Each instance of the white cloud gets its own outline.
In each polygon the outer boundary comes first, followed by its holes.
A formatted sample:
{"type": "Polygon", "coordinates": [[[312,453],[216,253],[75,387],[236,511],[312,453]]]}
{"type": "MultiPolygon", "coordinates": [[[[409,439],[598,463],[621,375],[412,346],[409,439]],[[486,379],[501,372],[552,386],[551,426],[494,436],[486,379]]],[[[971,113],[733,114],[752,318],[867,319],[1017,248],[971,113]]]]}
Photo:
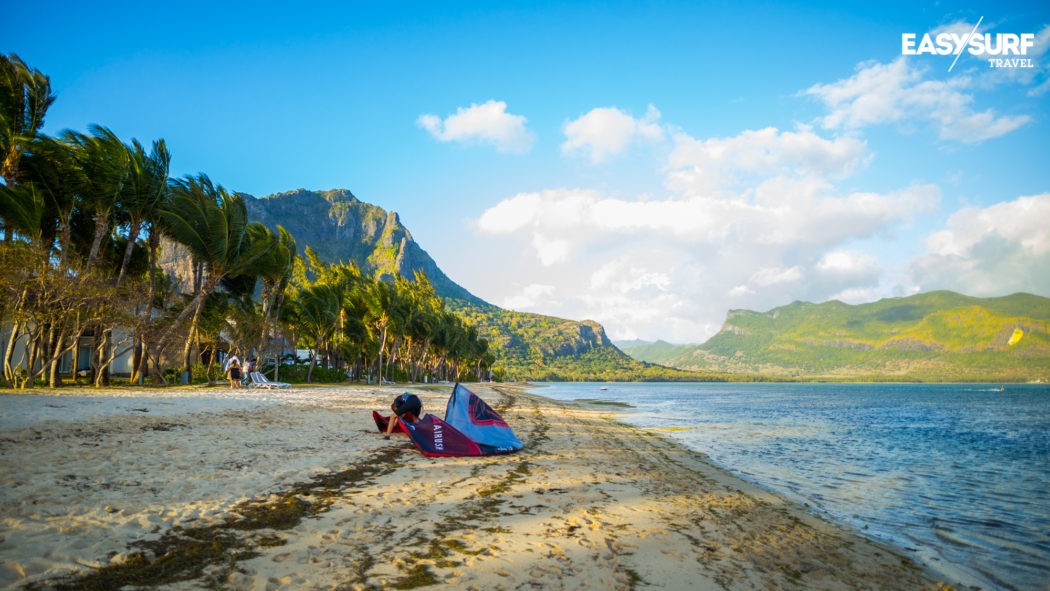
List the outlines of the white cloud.
{"type": "Polygon", "coordinates": [[[789,268],[767,267],[758,269],[750,278],[751,284],[763,288],[781,284],[797,282],[803,278],[803,271],[800,266],[796,265],[789,268]]]}
{"type": "Polygon", "coordinates": [[[953,214],[942,229],[929,235],[925,240],[926,252],[912,262],[913,282],[922,289],[954,289],[973,295],[1000,295],[1016,291],[1050,292],[1050,214],[1050,192],[1038,195],[1028,196],[982,208],[965,208],[953,214]]]}
{"type": "Polygon", "coordinates": [[[498,207],[490,208],[484,212],[477,221],[477,225],[482,231],[495,234],[510,233],[529,226],[540,214],[541,196],[535,193],[521,193],[511,198],[501,201],[498,207]]]}
{"type": "Polygon", "coordinates": [[[524,152],[530,149],[535,138],[526,128],[527,119],[523,116],[508,113],[506,102],[490,100],[480,105],[472,103],[470,107],[457,109],[456,113],[448,116],[443,120],[434,114],[424,114],[417,119],[417,123],[439,141],[446,142],[485,143],[494,145],[500,152],[524,152]]]}
{"type": "Polygon", "coordinates": [[[967,143],[977,143],[1007,134],[1031,121],[1030,116],[1003,116],[990,109],[978,111],[973,108],[974,97],[966,92],[974,83],[968,76],[955,76],[946,81],[925,80],[922,72],[910,66],[903,56],[888,64],[869,62],[861,64],[855,74],[849,78],[832,83],[815,85],[806,90],[805,94],[816,97],[828,107],[829,113],[819,120],[824,129],[841,130],[852,130],[879,124],[921,121],[934,125],[941,139],[967,143]]]}
{"type": "Polygon", "coordinates": [[[847,276],[870,275],[872,271],[878,269],[878,262],[873,256],[858,252],[839,250],[826,252],[815,267],[819,272],[830,275],[847,276]]]}
{"type": "MultiPolygon", "coordinates": [[[[840,192],[823,174],[838,174],[858,165],[866,156],[863,149],[822,168],[815,165],[804,177],[786,163],[807,161],[806,150],[818,145],[833,154],[843,146],[800,131],[803,141],[787,141],[780,132],[768,132],[764,168],[753,163],[741,151],[730,159],[732,166],[749,167],[756,184],[747,188],[724,184],[710,193],[692,191],[661,199],[629,199],[583,189],[555,189],[517,194],[484,211],[475,224],[484,234],[520,237],[533,250],[535,267],[547,277],[557,276],[561,304],[541,311],[569,318],[594,318],[604,323],[612,336],[628,334],[686,342],[701,341],[717,329],[726,310],[734,308],[767,309],[794,299],[822,300],[840,294],[856,294],[878,281],[878,266],[871,257],[842,247],[858,240],[872,239],[938,204],[940,191],[931,185],[915,185],[891,192],[840,192]],[[660,334],[646,333],[647,327],[661,326],[660,334]]],[[[748,144],[743,138],[726,138],[725,145],[748,144]]]]}
{"type": "Polygon", "coordinates": [[[661,114],[654,106],[650,105],[645,116],[639,120],[615,107],[595,108],[584,115],[565,124],[563,130],[567,139],[562,145],[562,152],[567,153],[583,152],[587,153],[592,163],[600,163],[613,156],[621,154],[637,139],[657,141],[663,138],[664,133],[658,122],[661,114]]]}
{"type": "Polygon", "coordinates": [[[1009,132],[1024,121],[974,109],[963,76],[948,82],[928,81],[904,62],[864,65],[853,78],[807,90],[830,106],[822,125],[836,134],[804,126],[786,131],[771,127],[743,131],[728,137],[695,137],[652,120],[649,131],[620,109],[595,109],[567,125],[564,150],[601,162],[627,151],[640,139],[658,140],[668,133],[670,150],[662,169],[665,196],[624,196],[587,188],[558,188],[517,193],[491,206],[476,219],[475,228],[484,235],[509,237],[526,252],[511,272],[541,286],[557,286],[557,302],[551,292],[521,293],[505,301],[531,305],[530,310],[562,317],[599,320],[613,338],[662,338],[676,342],[700,342],[715,333],[730,309],[767,310],[793,300],[861,302],[923,288],[987,289],[989,294],[1011,289],[1050,291],[1050,236],[1042,220],[1050,219],[1050,194],[955,213],[942,231],[929,236],[927,254],[908,260],[895,242],[911,222],[941,206],[941,189],[918,181],[887,189],[850,188],[844,181],[871,163],[874,156],[856,130],[875,124],[929,122],[944,140],[977,141],[1009,132]],[[876,251],[890,245],[896,263],[876,251]]]}
{"type": "Polygon", "coordinates": [[[569,239],[559,238],[537,232],[532,236],[531,245],[535,249],[538,258],[543,266],[550,266],[562,262],[568,261],[572,247],[572,243],[569,239]]]}
{"type": "Polygon", "coordinates": [[[734,308],[767,309],[794,299],[822,300],[835,296],[854,297],[878,285],[881,270],[873,257],[846,247],[861,240],[871,241],[940,204],[940,190],[934,185],[916,184],[888,192],[840,191],[835,185],[870,159],[865,142],[852,138],[826,138],[806,128],[788,132],[766,127],[725,138],[696,139],[678,131],[665,173],[672,195],[661,199],[613,196],[596,190],[563,188],[516,194],[485,210],[475,223],[483,234],[518,237],[530,250],[539,282],[557,284],[561,304],[543,311],[565,317],[598,319],[613,334],[635,334],[687,342],[702,340],[719,327],[726,310],[734,308]],[[645,327],[660,325],[666,332],[645,335],[645,327]]]}
{"type": "Polygon", "coordinates": [[[503,300],[502,306],[508,309],[521,310],[526,310],[533,309],[541,305],[548,305],[555,303],[554,296],[556,291],[556,287],[552,285],[538,284],[531,284],[524,287],[519,293],[509,296],[503,300]]]}
{"type": "Polygon", "coordinates": [[[800,176],[815,178],[841,178],[849,175],[870,158],[865,142],[854,138],[844,137],[831,140],[821,137],[807,129],[791,132],[768,127],[760,130],[747,130],[733,137],[700,140],[683,133],[676,134],[674,140],[675,146],[668,160],[668,187],[676,191],[686,193],[701,193],[733,188],[742,180],[751,181],[776,175],[800,176]]]}
{"type": "Polygon", "coordinates": [[[622,259],[617,259],[606,263],[593,272],[589,278],[589,285],[591,289],[600,290],[621,294],[635,293],[644,290],[650,290],[650,292],[666,292],[671,282],[670,278],[665,272],[653,271],[641,266],[627,262],[622,259]]]}

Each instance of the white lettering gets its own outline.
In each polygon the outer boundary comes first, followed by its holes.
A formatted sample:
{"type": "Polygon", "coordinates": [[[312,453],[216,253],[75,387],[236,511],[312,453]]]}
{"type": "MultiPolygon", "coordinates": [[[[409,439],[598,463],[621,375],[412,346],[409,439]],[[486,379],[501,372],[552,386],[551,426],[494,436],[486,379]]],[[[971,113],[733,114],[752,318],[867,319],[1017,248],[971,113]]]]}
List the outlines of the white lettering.
{"type": "Polygon", "coordinates": [[[901,35],[901,55],[956,55],[965,50],[970,54],[976,56],[986,56],[1027,55],[1028,50],[1033,48],[1035,43],[1035,34],[1031,33],[1018,34],[1012,33],[975,33],[966,36],[946,32],[932,36],[928,33],[924,34],[916,45],[917,33],[905,33],[901,35]]]}
{"type": "Polygon", "coordinates": [[[443,435],[440,424],[434,424],[434,442],[435,448],[439,450],[443,450],[443,435]]]}
{"type": "Polygon", "coordinates": [[[937,35],[936,39],[937,51],[938,55],[950,55],[955,52],[955,48],[958,44],[958,42],[954,40],[954,35],[947,33],[942,33],[937,35]]]}
{"type": "Polygon", "coordinates": [[[1027,55],[1027,50],[1034,47],[1035,34],[1031,33],[1026,33],[1021,35],[1021,55],[1027,55]]]}
{"type": "Polygon", "coordinates": [[[1034,62],[1032,58],[1012,58],[1008,59],[998,58],[990,58],[988,60],[990,68],[1034,68],[1034,62]]]}
{"type": "Polygon", "coordinates": [[[902,35],[902,55],[916,55],[915,46],[915,33],[906,33],[902,35]]]}
{"type": "Polygon", "coordinates": [[[932,41],[929,34],[924,34],[919,46],[918,53],[921,54],[927,53],[932,54],[936,53],[936,50],[932,41]]]}

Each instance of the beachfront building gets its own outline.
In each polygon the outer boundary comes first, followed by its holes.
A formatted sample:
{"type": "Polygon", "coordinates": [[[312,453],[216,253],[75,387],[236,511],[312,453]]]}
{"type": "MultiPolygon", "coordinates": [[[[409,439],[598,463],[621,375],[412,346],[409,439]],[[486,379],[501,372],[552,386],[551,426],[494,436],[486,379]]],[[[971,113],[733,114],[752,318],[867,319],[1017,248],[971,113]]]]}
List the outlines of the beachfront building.
{"type": "MultiPolygon", "coordinates": [[[[33,350],[31,343],[34,335],[32,330],[22,330],[11,343],[13,325],[6,323],[0,327],[0,341],[6,362],[16,374],[25,376],[32,370],[37,371],[51,359],[44,359],[41,352],[33,350]]],[[[76,345],[61,353],[57,361],[59,377],[71,379],[77,377],[93,377],[98,366],[95,355],[96,339],[93,331],[89,330],[79,336],[76,345]]],[[[119,328],[112,331],[105,352],[112,361],[108,366],[110,376],[125,377],[131,376],[133,357],[132,341],[130,333],[119,328]]]]}

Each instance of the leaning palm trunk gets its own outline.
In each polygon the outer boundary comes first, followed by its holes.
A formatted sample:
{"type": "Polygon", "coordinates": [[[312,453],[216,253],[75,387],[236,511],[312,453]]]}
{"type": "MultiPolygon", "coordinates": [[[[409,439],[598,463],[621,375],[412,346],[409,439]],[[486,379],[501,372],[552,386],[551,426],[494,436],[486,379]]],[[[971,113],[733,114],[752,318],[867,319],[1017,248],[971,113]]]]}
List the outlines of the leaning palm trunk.
{"type": "Polygon", "coordinates": [[[13,387],[16,385],[15,378],[15,373],[13,364],[14,350],[22,329],[22,322],[13,322],[11,325],[11,332],[5,349],[4,358],[4,370],[3,374],[5,383],[8,387],[13,387]]]}
{"type": "Polygon", "coordinates": [[[182,384],[188,383],[192,371],[191,354],[193,346],[193,342],[197,334],[201,310],[203,307],[203,297],[194,308],[194,313],[192,317],[183,350],[183,373],[182,384]]]}
{"type": "Polygon", "coordinates": [[[142,222],[138,218],[131,221],[128,232],[128,240],[123,257],[121,265],[116,282],[118,287],[123,283],[130,263],[134,248],[141,230],[141,226],[142,222]]]}
{"type": "Polygon", "coordinates": [[[97,388],[109,385],[109,377],[108,368],[112,361],[111,356],[111,347],[109,346],[111,338],[111,329],[103,327],[100,321],[93,332],[94,334],[95,365],[94,386],[97,388]]]}
{"type": "Polygon", "coordinates": [[[60,372],[60,355],[55,353],[63,350],[64,334],[65,330],[59,331],[52,325],[50,332],[50,350],[53,352],[50,359],[48,375],[48,383],[50,388],[58,388],[62,386],[62,382],[60,372]]]}
{"type": "Polygon", "coordinates": [[[146,300],[141,327],[136,329],[136,346],[133,360],[132,377],[134,383],[142,384],[144,375],[148,373],[148,364],[144,361],[147,357],[146,352],[147,344],[145,335],[149,334],[152,323],[153,302],[156,295],[155,279],[156,263],[156,255],[160,242],[160,235],[151,224],[148,240],[148,283],[146,300]]]}

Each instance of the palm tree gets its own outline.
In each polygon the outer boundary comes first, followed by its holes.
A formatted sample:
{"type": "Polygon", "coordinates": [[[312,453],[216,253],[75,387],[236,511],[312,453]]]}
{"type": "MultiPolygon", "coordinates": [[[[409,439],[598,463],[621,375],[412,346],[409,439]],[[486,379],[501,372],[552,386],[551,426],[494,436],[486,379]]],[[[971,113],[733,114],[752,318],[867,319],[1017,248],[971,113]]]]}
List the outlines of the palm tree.
{"type": "Polygon", "coordinates": [[[228,275],[248,272],[272,248],[272,241],[262,238],[270,234],[262,224],[248,222],[246,208],[241,196],[229,194],[221,185],[215,185],[204,173],[173,181],[171,202],[161,213],[168,233],[172,239],[186,246],[197,263],[202,266],[204,273],[197,292],[175,320],[175,324],[179,325],[193,314],[184,349],[184,375],[188,377],[190,369],[190,351],[201,308],[205,300],[218,286],[220,281],[228,275]]]}
{"type": "Polygon", "coordinates": [[[23,186],[32,187],[36,196],[42,198],[44,210],[41,217],[42,245],[54,249],[59,268],[66,268],[70,263],[73,219],[79,204],[79,198],[87,182],[72,147],[51,137],[39,135],[29,144],[20,161],[18,174],[19,182],[16,188],[23,186]]]}
{"type": "Polygon", "coordinates": [[[311,381],[319,352],[325,347],[335,333],[342,305],[341,297],[337,287],[329,285],[321,284],[309,287],[299,292],[295,305],[297,318],[302,336],[309,347],[314,351],[308,371],[307,382],[311,381]]]}
{"type": "Polygon", "coordinates": [[[156,255],[160,245],[162,218],[160,212],[170,203],[171,193],[168,176],[170,161],[170,154],[163,139],[153,141],[151,152],[147,155],[142,145],[135,139],[129,149],[129,169],[128,178],[120,197],[121,210],[128,219],[128,241],[117,278],[117,286],[123,282],[127,274],[133,251],[141,232],[145,231],[148,252],[147,291],[141,324],[136,330],[131,379],[141,384],[147,365],[144,361],[146,354],[146,335],[150,332],[156,287],[156,255]]]}
{"type": "MultiPolygon", "coordinates": [[[[70,147],[47,136],[39,135],[28,144],[20,160],[17,173],[18,183],[14,187],[0,188],[0,202],[4,201],[5,193],[17,200],[22,215],[5,214],[9,229],[19,232],[37,246],[45,264],[38,270],[41,277],[52,273],[51,261],[55,261],[57,272],[56,278],[63,278],[72,284],[76,282],[76,270],[69,267],[69,249],[72,237],[72,220],[78,203],[77,196],[84,184],[83,175],[70,147]]],[[[49,342],[52,352],[48,379],[51,387],[61,386],[61,378],[59,374],[60,354],[70,350],[74,350],[74,365],[76,361],[76,341],[69,338],[80,333],[80,327],[68,317],[52,317],[49,342]]],[[[34,298],[41,302],[41,294],[35,294],[34,298]]],[[[9,359],[10,350],[4,360],[9,359]]],[[[0,204],[0,210],[7,209],[0,204]]]]}
{"type": "Polygon", "coordinates": [[[168,191],[168,172],[171,158],[163,139],[153,141],[151,152],[147,155],[139,141],[133,139],[131,147],[126,147],[128,154],[128,171],[125,182],[119,197],[119,205],[122,212],[128,219],[128,239],[117,279],[117,286],[122,283],[127,273],[133,251],[143,226],[156,217],[157,210],[165,203],[168,191]]]}
{"type": "MultiPolygon", "coordinates": [[[[259,262],[259,277],[262,281],[262,288],[260,305],[261,321],[258,352],[261,361],[267,350],[267,333],[271,317],[277,319],[286,289],[291,279],[296,253],[296,242],[290,233],[282,227],[278,226],[273,246],[259,262]]],[[[274,359],[274,379],[278,379],[277,372],[278,360],[274,359]]]]}
{"type": "Polygon", "coordinates": [[[127,147],[110,129],[92,124],[90,135],[68,130],[62,134],[62,139],[72,146],[86,182],[81,195],[84,210],[91,213],[94,225],[94,232],[85,266],[88,270],[96,268],[103,240],[108,237],[122,190],[130,172],[130,157],[127,147]]]}
{"type": "Polygon", "coordinates": [[[56,98],[51,92],[49,77],[28,66],[15,54],[8,56],[0,54],[0,175],[8,186],[13,186],[19,161],[26,144],[34,138],[43,125],[46,112],[56,98]]]}
{"type": "MultiPolygon", "coordinates": [[[[0,177],[4,185],[0,188],[0,229],[4,229],[4,242],[12,242],[16,228],[34,233],[39,230],[39,223],[43,216],[43,201],[31,187],[16,191],[16,177],[20,159],[27,143],[33,140],[42,126],[48,109],[55,99],[51,91],[49,78],[37,70],[30,68],[14,53],[9,56],[0,54],[0,177]]],[[[0,301],[0,321],[4,320],[9,305],[7,301],[0,301]]],[[[9,358],[5,351],[5,374],[9,367],[9,358]]],[[[16,337],[17,330],[12,326],[11,340],[16,337]]]]}

